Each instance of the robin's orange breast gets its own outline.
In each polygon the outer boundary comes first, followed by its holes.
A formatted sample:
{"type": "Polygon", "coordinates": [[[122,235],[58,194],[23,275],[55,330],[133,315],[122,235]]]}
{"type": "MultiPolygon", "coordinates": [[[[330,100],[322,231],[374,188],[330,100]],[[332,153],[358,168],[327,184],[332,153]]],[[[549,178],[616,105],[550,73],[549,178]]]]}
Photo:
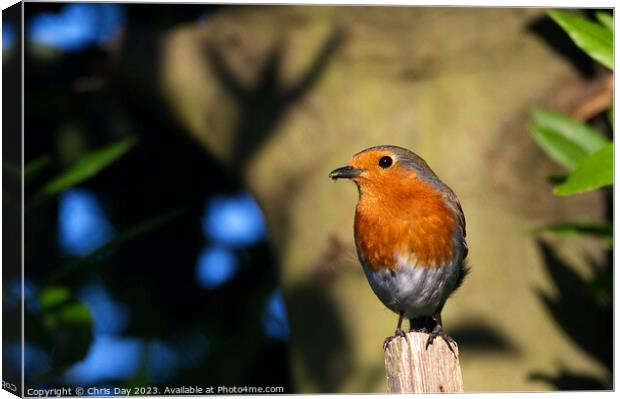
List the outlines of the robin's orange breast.
{"type": "Polygon", "coordinates": [[[445,200],[435,188],[428,183],[418,182],[409,190],[404,190],[402,186],[398,188],[397,195],[391,195],[388,187],[384,187],[385,192],[380,195],[362,195],[356,209],[354,230],[356,243],[360,255],[371,270],[394,269],[403,264],[434,268],[444,265],[454,259],[455,251],[453,239],[456,227],[455,212],[445,204],[445,200]]]}

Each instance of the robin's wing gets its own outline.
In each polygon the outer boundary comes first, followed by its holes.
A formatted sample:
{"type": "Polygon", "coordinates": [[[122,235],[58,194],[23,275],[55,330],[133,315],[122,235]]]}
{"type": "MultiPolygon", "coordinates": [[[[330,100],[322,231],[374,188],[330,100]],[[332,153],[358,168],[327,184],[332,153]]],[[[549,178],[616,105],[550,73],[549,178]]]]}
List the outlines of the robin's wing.
{"type": "Polygon", "coordinates": [[[455,198],[457,209],[457,215],[461,224],[463,233],[462,243],[463,247],[463,259],[466,259],[468,254],[468,246],[466,240],[466,222],[462,208],[459,201],[455,198]]]}
{"type": "Polygon", "coordinates": [[[462,230],[461,244],[463,253],[462,260],[459,266],[460,269],[458,278],[454,288],[454,292],[462,285],[463,281],[470,271],[471,270],[466,259],[468,254],[468,247],[466,241],[466,220],[460,203],[454,192],[450,188],[446,186],[445,195],[448,204],[454,211],[458,219],[459,224],[462,230]]]}
{"type": "Polygon", "coordinates": [[[455,194],[449,187],[445,186],[446,189],[444,194],[450,207],[452,207],[458,219],[459,224],[462,230],[462,240],[461,242],[463,250],[463,259],[467,258],[468,252],[468,247],[466,241],[466,222],[463,210],[459,201],[455,194]]]}

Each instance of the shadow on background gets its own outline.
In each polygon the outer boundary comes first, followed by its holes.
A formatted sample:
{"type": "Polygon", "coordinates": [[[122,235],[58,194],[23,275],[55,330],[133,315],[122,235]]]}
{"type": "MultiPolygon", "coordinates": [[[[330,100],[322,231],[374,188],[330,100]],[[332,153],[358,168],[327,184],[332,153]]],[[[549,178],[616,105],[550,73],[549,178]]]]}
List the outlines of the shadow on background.
{"type": "Polygon", "coordinates": [[[529,375],[530,380],[545,382],[555,387],[559,390],[603,390],[610,389],[609,385],[603,383],[597,379],[591,376],[571,372],[561,368],[555,375],[547,374],[539,372],[534,372],[529,375]]]}
{"type": "Polygon", "coordinates": [[[333,304],[324,286],[318,282],[314,283],[309,282],[293,287],[287,299],[290,309],[291,324],[306,333],[293,337],[296,341],[296,346],[301,351],[300,358],[308,377],[316,388],[316,392],[335,392],[345,378],[352,371],[353,361],[351,357],[352,351],[348,337],[340,315],[336,312],[337,306],[333,304]],[[309,303],[313,304],[313,312],[309,315],[305,310],[309,303]],[[301,306],[298,310],[296,304],[301,306]]]}
{"type": "Polygon", "coordinates": [[[479,320],[470,324],[461,325],[455,328],[451,329],[450,334],[458,344],[461,352],[471,351],[475,351],[479,353],[502,352],[514,355],[519,354],[519,350],[515,346],[493,327],[487,324],[483,321],[479,320]]]}
{"type": "MultiPolygon", "coordinates": [[[[542,240],[538,240],[537,244],[543,256],[547,272],[550,276],[555,286],[556,295],[549,295],[537,289],[537,294],[558,325],[564,332],[576,345],[593,358],[599,361],[608,371],[610,378],[613,374],[613,316],[612,295],[611,252],[606,263],[599,265],[589,262],[594,276],[589,279],[584,279],[575,272],[571,266],[558,257],[554,249],[542,240]]],[[[557,374],[552,375],[541,372],[533,372],[529,374],[529,379],[546,381],[559,389],[611,389],[610,381],[602,381],[592,376],[575,374],[560,368],[557,374]]]]}
{"type": "Polygon", "coordinates": [[[208,44],[206,48],[206,55],[208,61],[222,85],[235,101],[240,113],[239,118],[239,124],[234,135],[234,158],[241,170],[251,157],[252,153],[260,150],[260,145],[277,129],[277,125],[288,110],[301,100],[308,91],[312,89],[325,70],[341,41],[343,34],[341,30],[336,28],[320,49],[307,71],[294,83],[287,87],[282,81],[281,70],[285,48],[285,42],[282,38],[274,45],[265,62],[256,81],[249,86],[242,83],[227,65],[221,49],[208,44]]]}

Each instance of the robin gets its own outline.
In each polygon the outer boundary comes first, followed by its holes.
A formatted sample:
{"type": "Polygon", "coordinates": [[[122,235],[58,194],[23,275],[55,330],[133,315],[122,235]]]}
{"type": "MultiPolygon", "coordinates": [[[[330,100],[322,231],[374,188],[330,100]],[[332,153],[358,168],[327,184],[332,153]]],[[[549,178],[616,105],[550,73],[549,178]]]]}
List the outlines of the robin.
{"type": "Polygon", "coordinates": [[[355,212],[354,235],[358,257],[372,289],[385,306],[399,315],[395,336],[387,337],[384,343],[384,350],[391,340],[398,336],[406,336],[401,328],[403,318],[409,319],[411,330],[429,333],[426,348],[431,345],[436,337],[442,337],[452,351],[453,340],[442,329],[441,312],[447,299],[462,283],[469,270],[465,263],[468,252],[465,221],[461,206],[454,192],[438,178],[423,159],[414,153],[401,147],[384,145],[368,148],[354,155],[349,165],[333,170],[328,176],[333,179],[352,179],[358,187],[359,197],[355,212]]]}

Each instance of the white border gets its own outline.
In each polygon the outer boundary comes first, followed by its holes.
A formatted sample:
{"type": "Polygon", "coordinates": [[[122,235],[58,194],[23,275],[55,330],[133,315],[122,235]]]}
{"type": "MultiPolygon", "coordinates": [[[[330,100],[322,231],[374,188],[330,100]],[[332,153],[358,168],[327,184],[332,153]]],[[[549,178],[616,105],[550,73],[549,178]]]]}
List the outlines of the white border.
{"type": "MultiPolygon", "coordinates": [[[[614,8],[615,4],[613,1],[602,1],[598,0],[590,1],[562,0],[521,2],[517,1],[500,1],[480,0],[471,2],[446,0],[440,1],[403,1],[374,1],[362,0],[348,1],[344,0],[336,1],[316,0],[312,1],[294,0],[285,1],[277,0],[266,1],[250,0],[244,0],[239,2],[229,1],[175,1],[156,0],[152,1],[119,1],[127,3],[183,3],[206,4],[303,4],[326,5],[373,5],[396,6],[456,6],[479,7],[531,7],[576,8],[614,8]]],[[[617,396],[614,392],[570,392],[508,393],[478,393],[468,394],[469,397],[488,396],[503,398],[516,398],[546,396],[578,398],[605,397],[617,396]]],[[[617,199],[615,185],[614,187],[614,234],[615,238],[620,232],[620,228],[616,222],[617,199]]],[[[619,273],[616,267],[618,263],[618,254],[614,251],[614,268],[615,272],[614,287],[619,287],[619,273]]],[[[619,350],[615,344],[618,331],[614,310],[614,352],[616,356],[619,350]]],[[[616,152],[614,156],[614,176],[618,175],[620,168],[616,152]]],[[[335,398],[352,398],[360,395],[321,395],[322,397],[335,398]]],[[[1,0],[2,10],[17,2],[9,0],[1,0]]],[[[619,387],[620,378],[618,372],[614,369],[614,387],[619,387]]],[[[0,399],[16,397],[3,390],[0,390],[0,399]]],[[[434,398],[441,396],[438,394],[428,394],[424,396],[434,398]]],[[[614,126],[618,120],[617,113],[614,114],[614,126]]],[[[284,395],[267,395],[263,397],[281,397],[284,395]]],[[[110,2],[102,0],[92,0],[89,2],[110,2]]],[[[22,163],[23,161],[23,130],[22,132],[22,163]]],[[[22,128],[23,126],[23,100],[22,96],[22,128]]],[[[23,259],[23,235],[22,237],[22,261],[23,259]]],[[[3,181],[0,173],[0,188],[3,181]]],[[[22,72],[22,93],[23,91],[23,70],[22,72]]],[[[0,139],[0,153],[3,147],[0,139]]],[[[381,398],[389,395],[376,395],[381,398]]],[[[616,43],[616,35],[614,35],[614,43],[616,43]]],[[[616,297],[614,289],[614,305],[616,297]]],[[[0,99],[0,108],[1,110],[2,99],[0,99]]],[[[614,105],[615,101],[615,88],[614,90],[614,105]]],[[[0,332],[2,323],[0,318],[0,332]]],[[[22,49],[22,62],[23,60],[23,47],[22,49]]],[[[617,51],[615,59],[617,62],[617,51]]],[[[0,347],[0,357],[2,352],[0,347]]]]}

